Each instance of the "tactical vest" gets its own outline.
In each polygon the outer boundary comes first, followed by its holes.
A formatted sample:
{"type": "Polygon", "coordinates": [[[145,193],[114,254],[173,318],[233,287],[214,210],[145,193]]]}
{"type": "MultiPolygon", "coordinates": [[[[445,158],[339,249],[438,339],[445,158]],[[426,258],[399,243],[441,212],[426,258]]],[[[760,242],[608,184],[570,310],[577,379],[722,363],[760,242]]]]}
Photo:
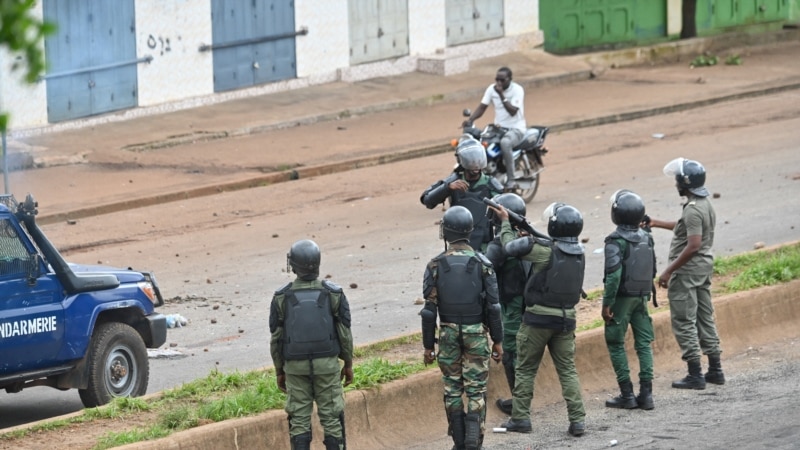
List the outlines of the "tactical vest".
{"type": "Polygon", "coordinates": [[[476,256],[460,255],[450,255],[437,258],[438,272],[436,283],[438,299],[438,310],[441,322],[466,324],[474,324],[481,323],[483,318],[483,301],[481,295],[483,291],[482,264],[476,256]]]}
{"type": "Polygon", "coordinates": [[[463,206],[469,210],[473,218],[473,230],[470,236],[470,246],[476,250],[480,250],[483,244],[491,240],[492,235],[491,224],[486,215],[486,204],[483,203],[483,198],[492,198],[489,182],[475,188],[475,190],[469,190],[465,192],[460,191],[456,191],[452,193],[451,205],[463,206]]]}
{"type": "Polygon", "coordinates": [[[556,245],[550,244],[551,256],[546,267],[529,278],[525,287],[524,299],[527,306],[532,306],[536,304],[551,307],[567,309],[573,308],[579,301],[581,296],[585,265],[585,259],[583,254],[569,254],[564,252],[556,245]]]}
{"type": "Polygon", "coordinates": [[[337,356],[341,352],[334,318],[331,308],[330,293],[325,289],[311,289],[294,291],[290,289],[285,292],[284,319],[283,355],[286,360],[302,360],[333,356],[337,356]]]}
{"type": "Polygon", "coordinates": [[[609,237],[616,239],[623,239],[626,245],[623,251],[622,270],[621,280],[618,292],[620,296],[633,297],[640,297],[652,293],[653,281],[655,274],[655,258],[652,240],[650,236],[646,236],[637,242],[633,242],[624,238],[615,231],[609,237]]]}

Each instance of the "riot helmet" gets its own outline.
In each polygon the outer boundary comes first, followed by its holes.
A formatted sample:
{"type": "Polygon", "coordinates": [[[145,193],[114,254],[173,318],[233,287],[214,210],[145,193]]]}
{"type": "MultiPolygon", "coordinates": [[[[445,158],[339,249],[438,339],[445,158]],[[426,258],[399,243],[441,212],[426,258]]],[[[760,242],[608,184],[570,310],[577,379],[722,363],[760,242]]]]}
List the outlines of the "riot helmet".
{"type": "Polygon", "coordinates": [[[582,231],[583,225],[583,219],[579,210],[569,205],[562,203],[554,202],[544,210],[542,218],[547,224],[548,235],[555,239],[570,242],[577,242],[578,237],[582,231]]]}
{"type": "Polygon", "coordinates": [[[287,268],[290,267],[293,272],[302,280],[309,281],[316,279],[319,274],[319,268],[321,259],[321,255],[319,247],[314,241],[305,239],[297,241],[291,246],[290,250],[287,254],[287,268]]]}
{"type": "MultiPolygon", "coordinates": [[[[519,195],[512,193],[505,193],[494,196],[492,200],[506,209],[523,217],[526,215],[526,205],[523,199],[519,195]]],[[[501,221],[496,216],[494,212],[491,208],[487,208],[487,216],[492,223],[497,226],[501,226],[501,221]]]]}
{"type": "Polygon", "coordinates": [[[616,225],[626,225],[638,227],[644,217],[645,211],[645,207],[643,201],[639,195],[627,189],[621,189],[612,194],[610,199],[611,207],[611,216],[612,222],[616,225]]]}
{"type": "Polygon", "coordinates": [[[440,237],[444,239],[447,243],[452,243],[461,240],[468,241],[473,228],[473,218],[471,212],[466,208],[462,206],[453,206],[446,211],[443,217],[440,227],[440,237]]]}
{"type": "Polygon", "coordinates": [[[478,140],[470,137],[461,140],[458,145],[456,152],[456,157],[459,164],[465,170],[474,172],[483,170],[487,165],[487,161],[485,149],[478,140]]]}
{"type": "Polygon", "coordinates": [[[663,171],[666,176],[674,177],[676,181],[678,190],[682,194],[687,191],[699,197],[706,197],[710,194],[704,186],[706,177],[706,172],[704,166],[700,163],[696,161],[683,158],[676,158],[665,165],[663,171]]]}

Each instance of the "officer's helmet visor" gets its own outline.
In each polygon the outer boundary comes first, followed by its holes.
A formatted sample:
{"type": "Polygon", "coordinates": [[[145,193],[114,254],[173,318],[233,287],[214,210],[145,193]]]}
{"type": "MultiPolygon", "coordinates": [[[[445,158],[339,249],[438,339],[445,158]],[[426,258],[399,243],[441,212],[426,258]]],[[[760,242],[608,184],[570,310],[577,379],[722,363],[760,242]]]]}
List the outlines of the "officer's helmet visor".
{"type": "Polygon", "coordinates": [[[682,177],[685,175],[683,170],[686,159],[681,157],[673,160],[666,164],[663,169],[663,172],[666,176],[674,178],[678,175],[682,177]]]}
{"type": "Polygon", "coordinates": [[[479,171],[485,168],[487,164],[486,154],[483,146],[476,142],[462,147],[458,149],[459,162],[464,169],[471,171],[479,171]]]}

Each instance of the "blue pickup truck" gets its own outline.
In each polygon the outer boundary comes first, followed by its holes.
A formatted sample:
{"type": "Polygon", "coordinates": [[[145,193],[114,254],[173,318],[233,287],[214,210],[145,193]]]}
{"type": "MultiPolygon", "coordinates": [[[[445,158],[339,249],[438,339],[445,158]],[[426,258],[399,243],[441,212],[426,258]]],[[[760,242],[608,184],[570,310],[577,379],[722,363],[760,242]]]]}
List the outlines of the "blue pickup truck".
{"type": "Polygon", "coordinates": [[[0,388],[11,394],[32,386],[47,386],[63,390],[78,389],[83,404],[88,408],[108,403],[113,397],[140,396],[146,393],[149,376],[147,348],[157,348],[165,343],[167,331],[166,317],[154,311],[164,303],[154,276],[147,272],[67,263],[36,224],[37,204],[30,194],[21,204],[11,195],[0,196],[0,388]]]}

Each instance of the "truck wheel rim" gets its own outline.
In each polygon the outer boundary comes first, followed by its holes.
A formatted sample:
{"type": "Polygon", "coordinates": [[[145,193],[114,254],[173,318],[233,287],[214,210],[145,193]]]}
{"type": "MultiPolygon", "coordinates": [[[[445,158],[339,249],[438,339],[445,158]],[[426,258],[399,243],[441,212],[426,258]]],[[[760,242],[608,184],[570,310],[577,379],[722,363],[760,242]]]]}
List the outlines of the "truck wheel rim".
{"type": "Polygon", "coordinates": [[[134,387],[134,375],[138,370],[135,359],[129,349],[124,346],[116,346],[111,351],[106,361],[106,385],[109,392],[116,396],[126,396],[130,395],[134,387]]]}

